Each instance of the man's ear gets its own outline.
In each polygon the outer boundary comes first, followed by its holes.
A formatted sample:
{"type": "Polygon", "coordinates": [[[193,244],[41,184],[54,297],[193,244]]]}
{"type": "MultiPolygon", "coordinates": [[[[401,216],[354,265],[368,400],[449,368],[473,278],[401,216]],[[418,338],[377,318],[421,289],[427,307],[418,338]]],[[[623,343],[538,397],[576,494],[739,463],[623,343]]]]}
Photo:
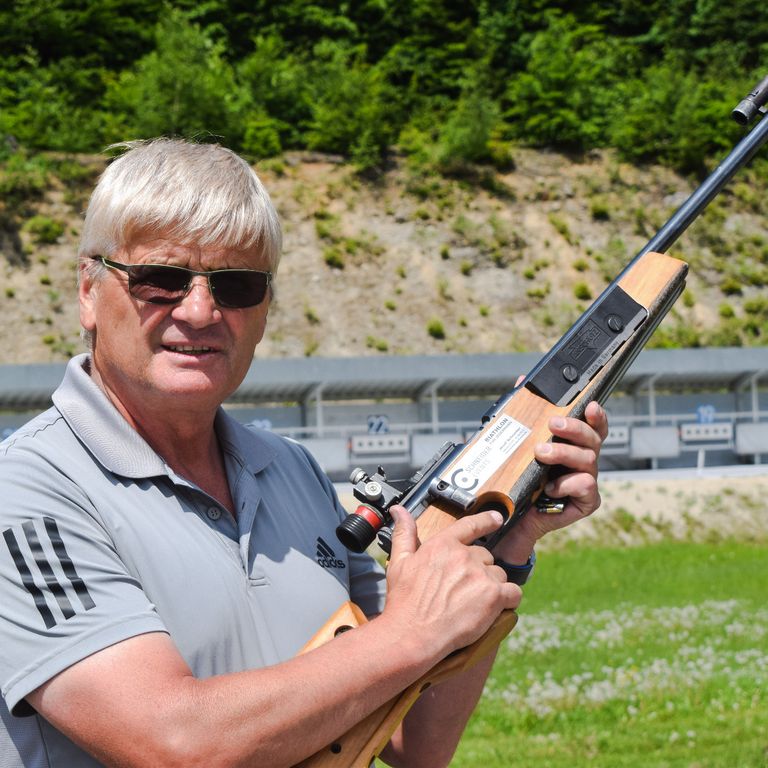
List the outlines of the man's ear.
{"type": "Polygon", "coordinates": [[[83,329],[91,332],[95,330],[95,301],[98,281],[93,278],[89,271],[85,262],[81,262],[78,268],[79,270],[78,291],[80,322],[83,329]]]}

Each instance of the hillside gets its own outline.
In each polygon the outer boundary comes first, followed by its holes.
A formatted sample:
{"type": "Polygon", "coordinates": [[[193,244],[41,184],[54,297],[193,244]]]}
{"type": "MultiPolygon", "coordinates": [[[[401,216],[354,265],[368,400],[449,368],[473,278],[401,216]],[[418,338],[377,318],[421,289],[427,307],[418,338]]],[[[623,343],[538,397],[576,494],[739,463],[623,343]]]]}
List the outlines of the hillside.
{"type": "MultiPolygon", "coordinates": [[[[397,158],[379,181],[364,180],[331,156],[295,154],[264,163],[258,168],[284,221],[285,246],[267,338],[256,354],[263,356],[350,356],[387,354],[486,353],[547,349],[691,192],[693,182],[659,166],[640,168],[619,162],[611,152],[592,152],[576,159],[550,152],[517,149],[513,168],[504,174],[478,167],[452,179],[409,168],[397,158]]],[[[22,216],[2,216],[3,321],[0,332],[4,364],[63,360],[80,350],[74,271],[77,238],[87,194],[103,160],[92,156],[70,158],[80,170],[63,178],[51,177],[43,195],[27,204],[22,216]],[[65,226],[54,242],[45,242],[44,223],[50,219],[65,226]]],[[[768,277],[766,177],[745,169],[683,237],[672,253],[692,263],[689,287],[656,336],[655,342],[675,346],[761,344],[768,332],[768,302],[761,294],[768,277]]]]}

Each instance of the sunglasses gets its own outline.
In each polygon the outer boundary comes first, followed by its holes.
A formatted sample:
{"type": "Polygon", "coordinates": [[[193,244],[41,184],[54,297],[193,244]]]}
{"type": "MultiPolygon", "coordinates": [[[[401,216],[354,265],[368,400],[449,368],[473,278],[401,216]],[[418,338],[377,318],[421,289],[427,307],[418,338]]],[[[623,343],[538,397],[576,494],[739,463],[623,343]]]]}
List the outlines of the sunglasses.
{"type": "Polygon", "coordinates": [[[153,304],[168,305],[180,303],[191,290],[193,278],[198,275],[206,277],[211,294],[217,306],[224,308],[244,308],[258,305],[265,299],[272,277],[272,272],[244,269],[225,269],[209,271],[195,271],[182,267],[160,264],[123,264],[98,255],[90,257],[101,262],[107,267],[127,273],[129,294],[140,301],[153,304]]]}

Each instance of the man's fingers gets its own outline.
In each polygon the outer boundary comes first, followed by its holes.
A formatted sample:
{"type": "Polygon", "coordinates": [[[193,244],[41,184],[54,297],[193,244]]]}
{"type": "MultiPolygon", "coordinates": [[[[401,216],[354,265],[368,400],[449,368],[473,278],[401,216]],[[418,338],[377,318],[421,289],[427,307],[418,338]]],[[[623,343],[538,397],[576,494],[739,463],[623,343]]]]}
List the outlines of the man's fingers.
{"type": "Polygon", "coordinates": [[[597,482],[593,476],[586,473],[574,473],[556,478],[548,484],[545,493],[554,498],[568,498],[576,504],[583,514],[586,508],[590,508],[590,513],[599,506],[599,494],[597,482]]]}
{"type": "MultiPolygon", "coordinates": [[[[452,538],[462,544],[471,545],[477,540],[497,530],[503,524],[503,516],[497,511],[488,511],[462,517],[438,535],[452,538]]],[[[420,546],[416,524],[408,510],[398,504],[389,509],[394,521],[390,565],[416,552],[420,546]]],[[[488,554],[491,563],[493,557],[488,554]]]]}
{"type": "Polygon", "coordinates": [[[596,451],[590,448],[583,448],[573,445],[554,443],[546,443],[535,446],[535,458],[546,465],[562,465],[572,472],[585,472],[597,476],[597,461],[598,455],[596,451]]]}
{"type": "Polygon", "coordinates": [[[549,422],[548,426],[553,435],[572,444],[590,448],[594,450],[599,450],[604,439],[594,427],[581,419],[561,417],[553,417],[549,422]]]}
{"type": "Polygon", "coordinates": [[[597,402],[594,401],[589,403],[585,411],[585,418],[588,424],[597,432],[601,439],[601,442],[605,440],[608,434],[609,429],[608,418],[606,412],[597,402]]]}
{"type": "Polygon", "coordinates": [[[462,543],[469,545],[478,539],[495,531],[503,524],[503,518],[500,512],[493,510],[465,516],[458,520],[442,533],[452,536],[462,543]]]}
{"type": "Polygon", "coordinates": [[[398,505],[394,505],[389,510],[395,523],[392,535],[392,543],[390,557],[390,565],[416,552],[420,544],[414,519],[405,507],[398,505]]]}

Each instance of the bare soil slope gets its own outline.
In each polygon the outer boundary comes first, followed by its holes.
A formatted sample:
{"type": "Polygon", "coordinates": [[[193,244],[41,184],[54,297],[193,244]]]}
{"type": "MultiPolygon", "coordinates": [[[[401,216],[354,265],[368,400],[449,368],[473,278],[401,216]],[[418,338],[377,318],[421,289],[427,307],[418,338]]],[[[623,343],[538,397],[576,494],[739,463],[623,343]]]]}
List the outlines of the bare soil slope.
{"type": "MultiPolygon", "coordinates": [[[[519,149],[514,170],[502,175],[481,169],[463,180],[413,173],[398,159],[378,182],[363,182],[349,167],[325,156],[291,155],[258,168],[281,214],[285,231],[285,247],[268,334],[256,355],[265,356],[474,353],[546,350],[689,194],[691,182],[662,167],[637,168],[618,162],[611,153],[596,152],[576,160],[559,154],[519,149]]],[[[90,183],[74,190],[54,180],[42,199],[33,203],[29,212],[65,223],[65,232],[54,244],[41,244],[21,221],[18,232],[4,232],[0,238],[3,318],[0,339],[4,364],[62,360],[80,350],[74,268],[77,240],[90,183]]],[[[688,293],[664,324],[674,333],[705,342],[723,321],[722,303],[730,303],[738,320],[743,299],[759,295],[768,250],[761,202],[744,180],[717,201],[683,238],[675,253],[693,264],[688,293]],[[723,288],[723,280],[736,269],[751,270],[753,284],[742,278],[737,291],[723,288]]],[[[78,160],[98,171],[103,158],[83,157],[78,160]]]]}

